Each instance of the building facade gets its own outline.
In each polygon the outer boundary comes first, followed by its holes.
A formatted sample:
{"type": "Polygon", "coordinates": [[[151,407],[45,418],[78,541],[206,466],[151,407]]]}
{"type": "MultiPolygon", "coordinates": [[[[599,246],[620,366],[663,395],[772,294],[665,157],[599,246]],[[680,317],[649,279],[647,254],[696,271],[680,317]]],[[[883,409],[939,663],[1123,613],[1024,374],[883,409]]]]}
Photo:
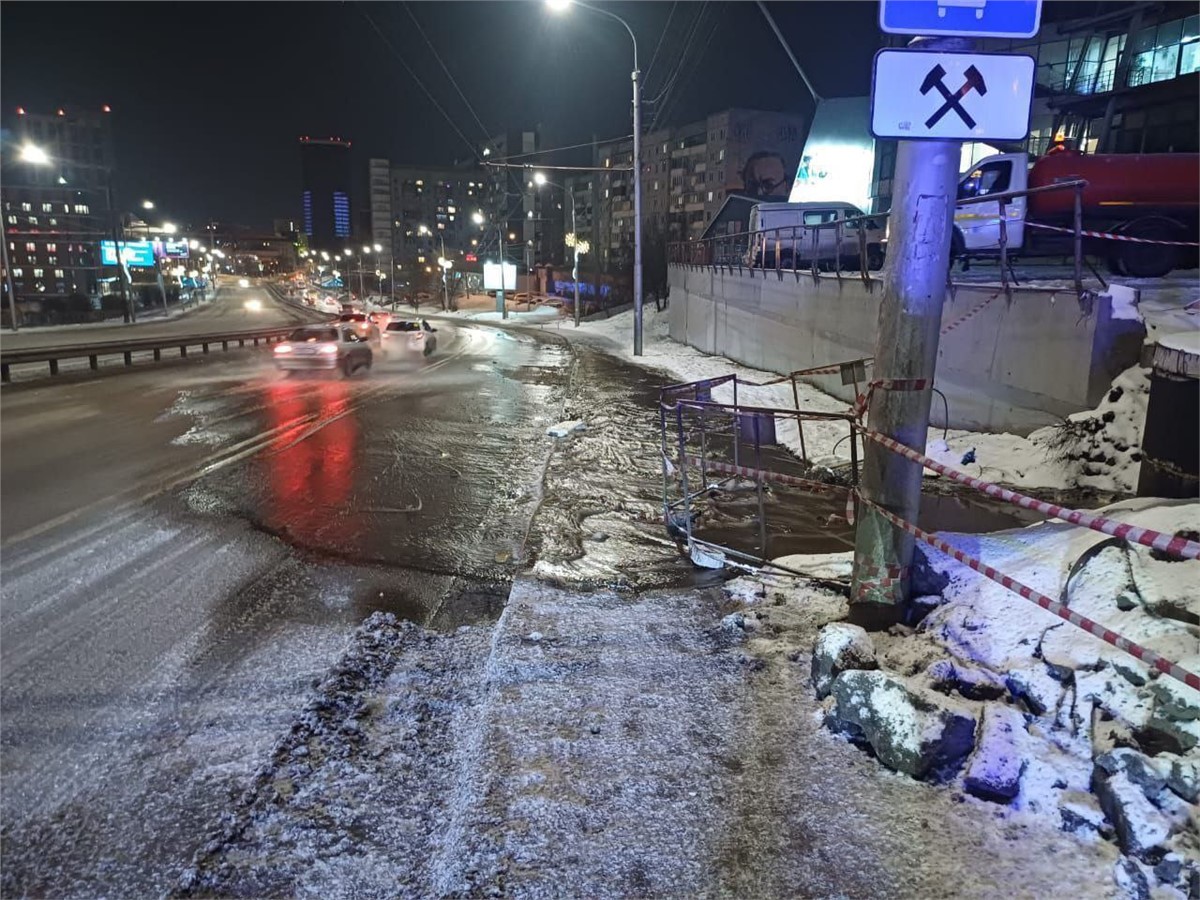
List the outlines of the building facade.
{"type": "MultiPolygon", "coordinates": [[[[99,241],[113,238],[116,220],[111,187],[114,158],[109,107],[93,111],[64,108],[41,112],[18,107],[3,121],[13,140],[6,140],[0,183],[0,203],[12,286],[22,318],[31,321],[56,321],[69,295],[85,295],[92,305],[115,284],[116,267],[106,271],[100,264],[99,241]],[[24,147],[37,148],[43,161],[37,165],[21,156],[24,147]]],[[[8,316],[8,277],[4,279],[3,315],[8,316]]]]}
{"type": "Polygon", "coordinates": [[[352,237],[351,186],[352,182],[350,150],[352,144],[339,138],[318,139],[305,136],[300,138],[302,177],[302,229],[311,247],[331,251],[339,249],[352,237]]]}
{"type": "MultiPolygon", "coordinates": [[[[1094,9],[1076,3],[1044,8],[1040,32],[1034,40],[980,40],[978,48],[986,52],[1026,53],[1037,60],[1036,83],[1029,134],[1025,141],[1003,144],[964,144],[960,171],[964,171],[981,158],[994,153],[1025,151],[1040,156],[1059,138],[1085,153],[1196,152],[1200,147],[1197,111],[1200,106],[1200,17],[1194,3],[1113,2],[1094,9]]],[[[876,146],[872,194],[874,211],[887,211],[891,204],[896,148],[895,141],[879,141],[876,146]]]]}
{"type": "MultiPolygon", "coordinates": [[[[698,238],[731,193],[764,198],[787,197],[806,137],[807,123],[805,117],[790,113],[731,108],[679,127],[650,132],[642,140],[643,227],[646,233],[670,241],[698,238]]],[[[633,218],[632,139],[596,145],[594,165],[600,170],[593,180],[593,224],[588,238],[603,267],[626,266],[632,260],[633,218]]]]}

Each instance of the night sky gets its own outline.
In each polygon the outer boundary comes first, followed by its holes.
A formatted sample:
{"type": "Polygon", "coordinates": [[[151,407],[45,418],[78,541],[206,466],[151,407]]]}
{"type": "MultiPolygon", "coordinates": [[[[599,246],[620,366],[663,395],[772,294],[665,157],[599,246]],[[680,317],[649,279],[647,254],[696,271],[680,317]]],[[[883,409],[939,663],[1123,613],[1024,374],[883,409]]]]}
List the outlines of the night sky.
{"type": "MultiPolygon", "coordinates": [[[[356,171],[364,171],[368,156],[384,156],[401,163],[445,164],[471,156],[471,149],[431,104],[371,27],[370,16],[472,142],[485,136],[453,89],[401,3],[5,3],[0,6],[0,80],[5,116],[19,105],[40,111],[62,106],[113,106],[118,168],[116,187],[126,209],[152,198],[165,218],[187,223],[215,219],[267,226],[273,217],[296,217],[300,187],[298,135],[338,136],[352,141],[356,171]]],[[[511,127],[541,127],[545,147],[629,134],[631,41],[617,23],[581,9],[555,16],[539,1],[409,3],[408,5],[490,133],[511,127]]],[[[636,31],[647,96],[657,95],[679,63],[684,37],[697,19],[694,36],[663,112],[670,124],[680,124],[733,105],[812,114],[812,102],[754,2],[652,2],[599,3],[627,19],[636,31]],[[651,69],[651,57],[670,15],[670,31],[651,69]]],[[[770,9],[822,95],[867,94],[871,59],[879,41],[876,2],[773,2],[770,9]]]]}

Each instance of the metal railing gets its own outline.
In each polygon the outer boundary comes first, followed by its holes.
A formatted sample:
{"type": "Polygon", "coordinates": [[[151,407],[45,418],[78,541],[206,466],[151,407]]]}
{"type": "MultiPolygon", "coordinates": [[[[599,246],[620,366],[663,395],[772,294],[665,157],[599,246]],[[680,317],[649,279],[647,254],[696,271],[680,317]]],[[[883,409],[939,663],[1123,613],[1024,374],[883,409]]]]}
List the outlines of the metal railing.
{"type": "MultiPolygon", "coordinates": [[[[885,240],[880,229],[868,224],[889,218],[890,212],[860,215],[828,222],[795,225],[740,232],[697,240],[672,242],[668,246],[668,263],[683,266],[749,274],[774,272],[781,281],[785,272],[791,272],[798,282],[802,271],[808,271],[814,280],[819,280],[822,269],[831,269],[839,283],[843,278],[844,262],[857,268],[857,275],[870,291],[878,278],[870,273],[874,253],[882,264],[885,240]],[[833,231],[833,242],[821,242],[821,233],[833,231]],[[873,239],[868,231],[880,232],[873,239]]],[[[1104,280],[1086,260],[1083,253],[1082,196],[1087,180],[1076,179],[1044,186],[984,195],[957,200],[956,208],[987,203],[996,203],[999,234],[997,250],[971,252],[960,247],[960,256],[965,259],[999,257],[1002,288],[1007,293],[1029,289],[1019,284],[1012,270],[1009,254],[1008,208],[1015,200],[1033,195],[1066,190],[1073,190],[1073,236],[1074,289],[1081,304],[1086,304],[1091,295],[1083,287],[1082,272],[1086,264],[1103,286],[1104,280]]],[[[948,275],[948,285],[954,287],[971,283],[953,281],[948,275]]]]}
{"type": "Polygon", "coordinates": [[[211,346],[219,344],[222,350],[228,350],[235,341],[238,347],[244,347],[248,342],[255,346],[274,343],[282,340],[295,329],[295,324],[273,328],[223,332],[199,335],[179,335],[23,349],[0,350],[0,381],[7,383],[11,380],[10,366],[24,364],[48,363],[50,376],[58,375],[60,361],[87,358],[90,370],[98,370],[100,357],[123,356],[125,366],[132,366],[134,353],[152,352],[154,361],[161,361],[163,350],[178,350],[180,358],[187,358],[189,348],[200,347],[203,354],[209,354],[211,346]]]}
{"type": "Polygon", "coordinates": [[[768,481],[772,490],[797,490],[812,494],[843,496],[858,483],[859,449],[853,412],[834,412],[800,409],[797,377],[851,370],[860,378],[869,358],[843,364],[801,370],[768,382],[749,382],[734,375],[664,387],[660,392],[659,411],[663,485],[663,517],[668,530],[691,550],[696,545],[758,565],[771,565],[767,505],[768,481]],[[757,545],[737,547],[706,539],[696,524],[703,505],[724,493],[737,493],[746,478],[752,480],[755,494],[757,545]],[[804,422],[844,422],[851,448],[848,470],[839,474],[829,470],[817,473],[817,466],[808,458],[804,422]],[[791,381],[796,409],[746,405],[739,396],[739,388],[767,386],[791,381]],[[770,448],[778,444],[776,430],[780,422],[795,421],[800,443],[800,458],[776,456],[771,462],[777,467],[792,467],[795,473],[764,472],[764,459],[770,448]],[[713,401],[713,389],[726,385],[732,389],[732,404],[713,401]]]}

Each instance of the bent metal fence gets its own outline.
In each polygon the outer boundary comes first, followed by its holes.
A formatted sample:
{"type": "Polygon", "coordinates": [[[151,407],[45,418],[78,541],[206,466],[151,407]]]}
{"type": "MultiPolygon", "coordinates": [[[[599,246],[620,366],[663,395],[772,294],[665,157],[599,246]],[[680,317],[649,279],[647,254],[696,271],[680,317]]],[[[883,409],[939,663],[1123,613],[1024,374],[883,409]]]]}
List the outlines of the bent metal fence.
{"type": "MultiPolygon", "coordinates": [[[[697,240],[673,242],[668,245],[668,263],[689,267],[751,274],[773,272],[780,281],[789,271],[798,282],[804,271],[818,281],[822,272],[832,272],[839,283],[845,278],[857,278],[871,291],[878,278],[870,273],[881,268],[886,248],[885,224],[890,214],[885,212],[750,231],[744,231],[697,240]]],[[[1083,270],[1086,265],[1103,286],[1107,284],[1084,255],[1084,236],[1096,234],[1082,229],[1082,196],[1087,180],[1077,179],[1051,185],[966,198],[956,201],[956,207],[996,204],[996,212],[980,214],[998,221],[998,251],[974,254],[960,247],[962,256],[998,256],[1002,289],[1007,293],[1045,289],[1020,285],[1013,272],[1010,256],[1009,221],[1014,200],[1051,191],[1072,190],[1074,194],[1073,228],[1064,230],[1073,235],[1074,289],[1080,304],[1090,310],[1091,292],[1083,287],[1083,270]]],[[[969,282],[954,282],[948,272],[948,287],[977,286],[969,282]]]]}
{"type": "MultiPolygon", "coordinates": [[[[870,440],[908,461],[988,496],[1182,559],[1200,559],[1200,542],[1182,534],[1170,534],[1139,527],[1091,512],[1050,503],[974,478],[864,426],[865,413],[874,389],[887,381],[876,378],[866,384],[853,409],[840,413],[739,404],[737,375],[668,386],[661,390],[659,406],[663,484],[663,517],[668,533],[685,548],[696,565],[718,568],[731,559],[793,572],[771,559],[767,490],[796,491],[834,501],[843,515],[826,514],[826,528],[837,522],[853,527],[857,507],[870,507],[893,525],[1060,618],[1195,689],[1200,689],[1200,676],[1065,606],[897,515],[861,497],[858,490],[858,440],[870,440]],[[844,422],[849,436],[850,455],[849,472],[840,475],[809,460],[805,452],[789,461],[794,473],[780,472],[765,465],[779,422],[795,421],[802,434],[805,422],[844,422]],[[752,547],[735,547],[706,536],[703,515],[714,500],[752,493],[754,504],[740,503],[757,525],[757,544],[752,547]],[[713,401],[713,390],[728,385],[734,395],[731,404],[713,401]]],[[[790,465],[783,456],[776,456],[769,461],[779,469],[790,465]]]]}

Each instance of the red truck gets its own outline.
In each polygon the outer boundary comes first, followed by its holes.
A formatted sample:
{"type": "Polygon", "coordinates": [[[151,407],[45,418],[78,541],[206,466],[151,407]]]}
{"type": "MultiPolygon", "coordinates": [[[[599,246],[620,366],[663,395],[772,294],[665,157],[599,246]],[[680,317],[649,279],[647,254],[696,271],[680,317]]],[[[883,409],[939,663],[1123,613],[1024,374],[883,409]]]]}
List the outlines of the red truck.
{"type": "MultiPolygon", "coordinates": [[[[1080,179],[1088,181],[1082,193],[1082,229],[1114,237],[1085,236],[1084,252],[1105,259],[1112,273],[1136,277],[1159,277],[1176,268],[1196,268],[1198,261],[1197,247],[1179,245],[1197,242],[1200,225],[1200,153],[1084,155],[1069,149],[1056,149],[1030,164],[1027,153],[1001,154],[983,158],[959,179],[958,200],[1045,186],[1080,179]],[[1119,240],[1120,237],[1172,243],[1147,243],[1119,240]]],[[[1073,251],[1074,189],[1065,189],[1009,199],[1005,209],[1009,253],[1015,256],[1071,255],[1073,251]]],[[[998,201],[960,205],[956,211],[952,253],[956,257],[993,255],[999,251],[999,225],[1000,205],[998,201]]]]}

